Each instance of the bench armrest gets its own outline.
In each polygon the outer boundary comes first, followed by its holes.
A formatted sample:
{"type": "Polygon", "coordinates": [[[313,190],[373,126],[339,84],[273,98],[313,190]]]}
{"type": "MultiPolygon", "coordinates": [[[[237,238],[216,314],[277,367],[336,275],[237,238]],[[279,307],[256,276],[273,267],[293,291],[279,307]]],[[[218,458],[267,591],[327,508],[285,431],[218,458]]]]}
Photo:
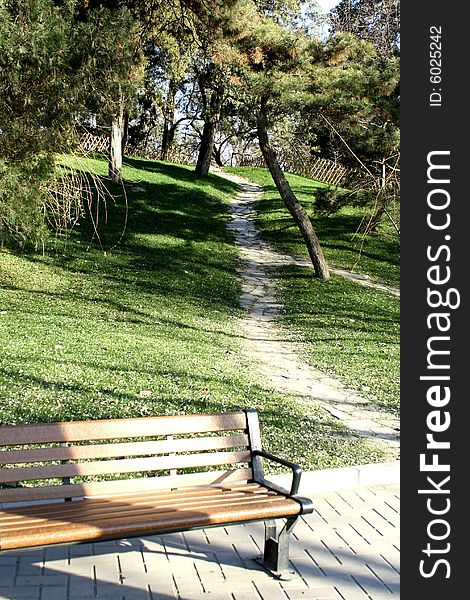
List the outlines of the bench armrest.
{"type": "Polygon", "coordinates": [[[302,472],[301,468],[297,465],[291,462],[261,450],[255,450],[252,452],[252,456],[258,456],[287,467],[291,469],[293,475],[290,493],[291,496],[296,495],[299,489],[300,479],[302,472]]]}

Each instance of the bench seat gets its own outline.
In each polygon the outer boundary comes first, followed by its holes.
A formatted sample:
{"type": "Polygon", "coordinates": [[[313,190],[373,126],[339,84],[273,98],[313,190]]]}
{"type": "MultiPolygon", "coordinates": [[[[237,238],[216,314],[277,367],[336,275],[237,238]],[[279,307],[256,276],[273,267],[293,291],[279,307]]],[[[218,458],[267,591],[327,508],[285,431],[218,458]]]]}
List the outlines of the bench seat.
{"type": "Polygon", "coordinates": [[[191,528],[269,519],[299,514],[301,509],[299,503],[258,484],[237,484],[230,486],[215,486],[166,492],[149,492],[138,494],[128,494],[105,498],[98,498],[7,509],[0,512],[0,537],[3,550],[61,543],[88,542],[186,530],[191,528]]]}

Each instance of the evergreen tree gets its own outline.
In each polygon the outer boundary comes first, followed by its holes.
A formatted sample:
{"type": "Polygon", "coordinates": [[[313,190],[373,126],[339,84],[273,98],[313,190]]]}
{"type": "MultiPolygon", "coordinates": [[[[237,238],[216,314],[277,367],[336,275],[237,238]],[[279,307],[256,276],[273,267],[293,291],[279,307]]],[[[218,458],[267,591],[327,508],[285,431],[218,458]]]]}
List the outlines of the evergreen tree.
{"type": "Polygon", "coordinates": [[[3,239],[14,238],[22,243],[29,240],[39,244],[44,234],[48,203],[54,186],[54,155],[74,148],[77,143],[76,126],[80,118],[91,112],[107,118],[116,113],[123,97],[134,84],[132,78],[135,72],[135,23],[129,9],[123,8],[111,11],[105,7],[87,8],[74,0],[25,0],[21,2],[2,0],[0,5],[0,235],[3,239]]]}
{"type": "Polygon", "coordinates": [[[245,119],[252,122],[256,128],[260,149],[279,193],[284,203],[299,229],[304,240],[317,277],[324,279],[329,278],[329,270],[319,241],[310,219],[304,208],[298,201],[283,172],[270,138],[270,129],[287,115],[299,109],[303,101],[305,87],[308,81],[307,75],[309,65],[312,59],[311,49],[303,32],[281,27],[277,20],[255,12],[251,3],[246,3],[243,12],[238,18],[239,30],[234,33],[235,42],[241,54],[239,61],[240,93],[240,103],[244,110],[245,119]]]}
{"type": "Polygon", "coordinates": [[[400,40],[400,0],[342,0],[330,11],[330,33],[350,33],[358,38],[371,42],[376,49],[376,55],[381,60],[386,60],[399,54],[400,40]]]}
{"type": "Polygon", "coordinates": [[[20,243],[30,241],[40,244],[45,227],[44,209],[47,198],[47,184],[53,172],[53,154],[57,151],[65,151],[73,145],[73,115],[75,108],[74,100],[80,93],[80,68],[75,71],[71,58],[74,53],[74,2],[66,2],[59,8],[50,0],[27,0],[20,2],[1,0],[0,5],[0,237],[3,242],[13,239],[20,243]]]}
{"type": "MultiPolygon", "coordinates": [[[[375,48],[370,42],[362,40],[351,34],[336,34],[327,41],[321,57],[311,65],[308,92],[302,110],[304,130],[308,132],[313,148],[322,156],[336,160],[351,168],[352,178],[346,184],[362,192],[356,196],[361,204],[368,203],[373,212],[364,222],[364,231],[374,230],[380,222],[383,214],[387,214],[391,205],[397,205],[399,190],[399,179],[398,175],[400,134],[399,125],[399,58],[393,55],[386,60],[379,59],[375,48]]],[[[330,210],[341,207],[341,197],[336,195],[329,205],[330,210]]],[[[352,196],[344,197],[350,201],[352,196]]]]}

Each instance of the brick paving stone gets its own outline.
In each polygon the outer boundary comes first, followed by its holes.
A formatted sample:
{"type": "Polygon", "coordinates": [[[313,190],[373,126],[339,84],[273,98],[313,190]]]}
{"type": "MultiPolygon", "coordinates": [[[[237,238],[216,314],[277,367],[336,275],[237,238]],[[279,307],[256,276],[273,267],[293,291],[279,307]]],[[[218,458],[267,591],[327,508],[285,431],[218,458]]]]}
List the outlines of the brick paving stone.
{"type": "Polygon", "coordinates": [[[390,597],[390,591],[386,589],[382,582],[379,581],[375,576],[369,575],[363,575],[359,573],[353,573],[355,574],[350,576],[355,580],[360,587],[364,589],[367,594],[371,597],[376,598],[380,598],[387,593],[390,597]]]}
{"type": "Polygon", "coordinates": [[[42,558],[36,556],[37,560],[29,556],[24,557],[20,557],[18,564],[18,575],[38,575],[42,572],[43,564],[42,558]]]}
{"type": "Polygon", "coordinates": [[[93,544],[89,543],[80,544],[74,545],[70,547],[70,557],[86,556],[90,556],[94,554],[93,544]]]}
{"type": "Polygon", "coordinates": [[[199,560],[195,562],[195,568],[202,584],[205,590],[211,590],[213,585],[219,583],[223,583],[225,580],[225,578],[221,568],[217,561],[203,561],[199,560]]]}
{"type": "Polygon", "coordinates": [[[166,554],[162,554],[148,553],[144,552],[143,555],[142,554],[145,568],[148,573],[155,573],[169,571],[170,569],[170,563],[166,554]]]}
{"type": "Polygon", "coordinates": [[[44,562],[53,561],[63,561],[68,560],[70,548],[66,546],[61,546],[57,547],[51,547],[45,548],[44,558],[44,562]]]}
{"type": "Polygon", "coordinates": [[[44,557],[45,549],[41,548],[30,548],[32,549],[27,549],[11,552],[11,555],[20,556],[24,559],[29,558],[32,560],[37,560],[41,561],[44,557]]]}
{"type": "Polygon", "coordinates": [[[156,540],[161,539],[156,536],[152,536],[149,538],[142,539],[140,538],[133,538],[129,539],[115,540],[114,542],[120,551],[127,548],[131,549],[140,548],[144,543],[146,539],[156,540]]]}
{"type": "Polygon", "coordinates": [[[144,576],[146,572],[144,560],[142,554],[137,552],[130,553],[126,553],[116,556],[116,565],[119,569],[120,573],[123,578],[128,578],[132,576],[139,575],[144,576]]]}
{"type": "Polygon", "coordinates": [[[168,534],[162,537],[163,542],[167,552],[170,552],[174,554],[188,554],[188,549],[183,534],[179,532],[180,533],[174,533],[168,534]]]}
{"type": "Polygon", "coordinates": [[[282,579],[278,580],[280,585],[282,589],[295,588],[304,588],[309,587],[305,580],[300,574],[298,570],[295,567],[294,563],[290,562],[289,569],[290,577],[287,579],[282,579]]]}
{"type": "Polygon", "coordinates": [[[0,555],[0,567],[3,566],[14,565],[18,564],[19,560],[19,557],[15,555],[7,554],[3,554],[5,555],[0,555]]]}
{"type": "Polygon", "coordinates": [[[251,528],[245,525],[233,525],[225,528],[230,539],[231,543],[238,542],[242,542],[250,538],[250,532],[251,528]]]}
{"type": "Polygon", "coordinates": [[[168,598],[177,598],[178,596],[174,580],[170,572],[160,572],[150,579],[149,580],[149,586],[153,599],[154,600],[158,600],[159,597],[166,600],[168,598]]]}
{"type": "Polygon", "coordinates": [[[209,551],[209,547],[210,545],[204,531],[202,530],[194,530],[187,532],[183,532],[183,536],[186,544],[190,551],[191,552],[205,552],[209,551]]]}
{"type": "Polygon", "coordinates": [[[178,594],[174,585],[168,586],[162,583],[163,582],[159,582],[150,586],[152,596],[152,600],[177,600],[181,597],[178,594]]]}
{"type": "Polygon", "coordinates": [[[259,582],[255,583],[255,587],[260,596],[265,600],[286,600],[287,596],[286,595],[278,583],[273,582],[269,581],[270,582],[259,582]]]}
{"type": "Polygon", "coordinates": [[[121,585],[118,583],[105,583],[98,581],[97,583],[96,590],[97,598],[105,597],[116,598],[127,597],[133,600],[149,600],[150,597],[148,588],[143,584],[138,587],[126,582],[125,584],[121,585]]]}
{"type": "Polygon", "coordinates": [[[367,566],[375,575],[378,578],[388,587],[395,584],[399,584],[400,580],[400,575],[389,565],[383,561],[382,563],[378,562],[371,561],[367,563],[367,566]]]}
{"type": "Polygon", "coordinates": [[[229,592],[216,592],[214,593],[193,593],[184,595],[183,600],[232,600],[232,594],[229,592]]]}
{"type": "Polygon", "coordinates": [[[40,587],[16,586],[13,587],[8,587],[0,588],[0,600],[39,600],[40,587]]]}
{"type": "MultiPolygon", "coordinates": [[[[231,594],[244,592],[245,593],[250,593],[253,597],[258,598],[259,596],[254,585],[260,582],[249,580],[244,578],[242,579],[236,579],[228,580],[222,583],[217,583],[212,585],[210,590],[207,590],[206,593],[227,593],[231,594]]],[[[271,580],[269,579],[263,579],[263,581],[271,580]]]]}
{"type": "Polygon", "coordinates": [[[353,581],[340,584],[335,584],[335,588],[338,592],[343,600],[370,600],[370,597],[353,581]]]}
{"type": "Polygon", "coordinates": [[[320,542],[310,545],[308,553],[317,566],[322,568],[327,567],[337,567],[341,564],[339,560],[330,552],[329,548],[320,542]]]}
{"type": "Polygon", "coordinates": [[[388,506],[387,506],[382,502],[377,508],[373,507],[373,511],[377,516],[377,517],[385,522],[387,526],[387,536],[389,533],[390,529],[398,529],[396,522],[397,517],[397,513],[388,506]]]}
{"type": "MultiPolygon", "coordinates": [[[[305,588],[311,589],[315,589],[320,586],[321,587],[328,585],[333,585],[337,583],[341,583],[349,578],[345,574],[341,572],[337,572],[334,576],[327,576],[321,572],[317,574],[311,573],[306,576],[302,578],[305,583],[305,588]]],[[[285,589],[288,589],[287,585],[285,589]]]]}
{"type": "Polygon", "coordinates": [[[305,580],[307,584],[311,581],[316,581],[324,579],[325,575],[320,569],[310,558],[304,550],[304,555],[303,559],[294,559],[292,562],[296,570],[299,574],[301,578],[305,580]]]}
{"type": "Polygon", "coordinates": [[[64,572],[72,576],[80,576],[89,577],[92,572],[93,568],[93,563],[82,563],[75,560],[71,560],[71,562],[64,568],[64,572]]]}
{"type": "Polygon", "coordinates": [[[210,544],[215,545],[221,544],[220,545],[224,546],[228,543],[230,543],[230,537],[226,528],[220,527],[209,528],[205,529],[205,533],[210,544]]]}
{"type": "Polygon", "coordinates": [[[306,600],[340,600],[340,597],[337,591],[331,586],[327,586],[321,587],[319,586],[314,589],[297,589],[295,588],[287,590],[287,596],[289,600],[297,600],[301,599],[306,600]]]}
{"type": "Polygon", "coordinates": [[[40,591],[40,600],[67,600],[67,590],[66,586],[54,586],[42,585],[40,591]]]}
{"type": "Polygon", "coordinates": [[[0,565],[0,588],[3,587],[12,586],[15,580],[17,569],[16,564],[12,564],[8,565],[0,565]]]}
{"type": "Polygon", "coordinates": [[[88,594],[92,594],[94,589],[94,579],[91,570],[87,577],[74,575],[69,575],[67,585],[69,592],[70,596],[81,594],[87,595],[88,594]]]}
{"type": "Polygon", "coordinates": [[[392,594],[398,596],[400,595],[400,583],[388,583],[387,586],[392,594]]]}
{"type": "Polygon", "coordinates": [[[39,574],[37,575],[18,575],[16,579],[16,585],[21,586],[36,586],[41,585],[60,586],[64,586],[68,577],[64,574],[39,574]]]}
{"type": "MultiPolygon", "coordinates": [[[[339,491],[334,494],[330,502],[334,505],[334,510],[338,512],[342,516],[354,516],[358,510],[360,511],[365,505],[364,501],[357,502],[360,499],[349,496],[341,491],[339,491]]],[[[327,500],[327,504],[330,501],[330,500],[327,500]]]]}
{"type": "Polygon", "coordinates": [[[165,552],[165,546],[161,537],[153,537],[151,538],[142,539],[137,547],[143,552],[147,551],[152,552],[165,552]]]}
{"type": "Polygon", "coordinates": [[[123,595],[116,596],[116,594],[105,594],[98,596],[94,593],[87,593],[82,595],[70,595],[66,600],[95,600],[99,597],[99,600],[130,600],[130,596],[126,599],[123,595]]]}
{"type": "Polygon", "coordinates": [[[236,591],[232,592],[233,600],[261,600],[261,598],[257,592],[256,592],[254,587],[253,586],[253,591],[236,591]]]}
{"type": "Polygon", "coordinates": [[[400,556],[398,552],[396,554],[391,552],[381,552],[379,555],[380,558],[395,571],[399,574],[400,572],[400,556]]]}
{"type": "Polygon", "coordinates": [[[373,551],[373,545],[362,536],[360,531],[359,531],[349,523],[345,524],[346,525],[335,530],[335,533],[342,538],[353,554],[361,555],[368,552],[373,551]]]}
{"type": "Polygon", "coordinates": [[[196,593],[202,593],[204,590],[193,563],[189,560],[184,561],[174,561],[173,566],[173,578],[177,589],[180,595],[184,596],[185,594],[196,593]]]}

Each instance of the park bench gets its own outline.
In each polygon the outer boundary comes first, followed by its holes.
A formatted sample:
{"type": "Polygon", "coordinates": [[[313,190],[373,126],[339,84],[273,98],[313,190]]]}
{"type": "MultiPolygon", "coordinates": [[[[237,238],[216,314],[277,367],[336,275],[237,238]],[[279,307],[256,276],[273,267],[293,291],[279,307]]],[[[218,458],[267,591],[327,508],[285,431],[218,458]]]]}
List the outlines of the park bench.
{"type": "Polygon", "coordinates": [[[288,572],[289,536],[300,515],[312,512],[311,500],[297,496],[301,473],[300,467],[262,451],[257,411],[251,409],[246,411],[206,414],[0,426],[0,552],[34,547],[136,537],[256,521],[265,522],[264,566],[279,578],[288,572]],[[292,469],[292,485],[289,491],[265,480],[263,469],[265,459],[292,469]]]}

